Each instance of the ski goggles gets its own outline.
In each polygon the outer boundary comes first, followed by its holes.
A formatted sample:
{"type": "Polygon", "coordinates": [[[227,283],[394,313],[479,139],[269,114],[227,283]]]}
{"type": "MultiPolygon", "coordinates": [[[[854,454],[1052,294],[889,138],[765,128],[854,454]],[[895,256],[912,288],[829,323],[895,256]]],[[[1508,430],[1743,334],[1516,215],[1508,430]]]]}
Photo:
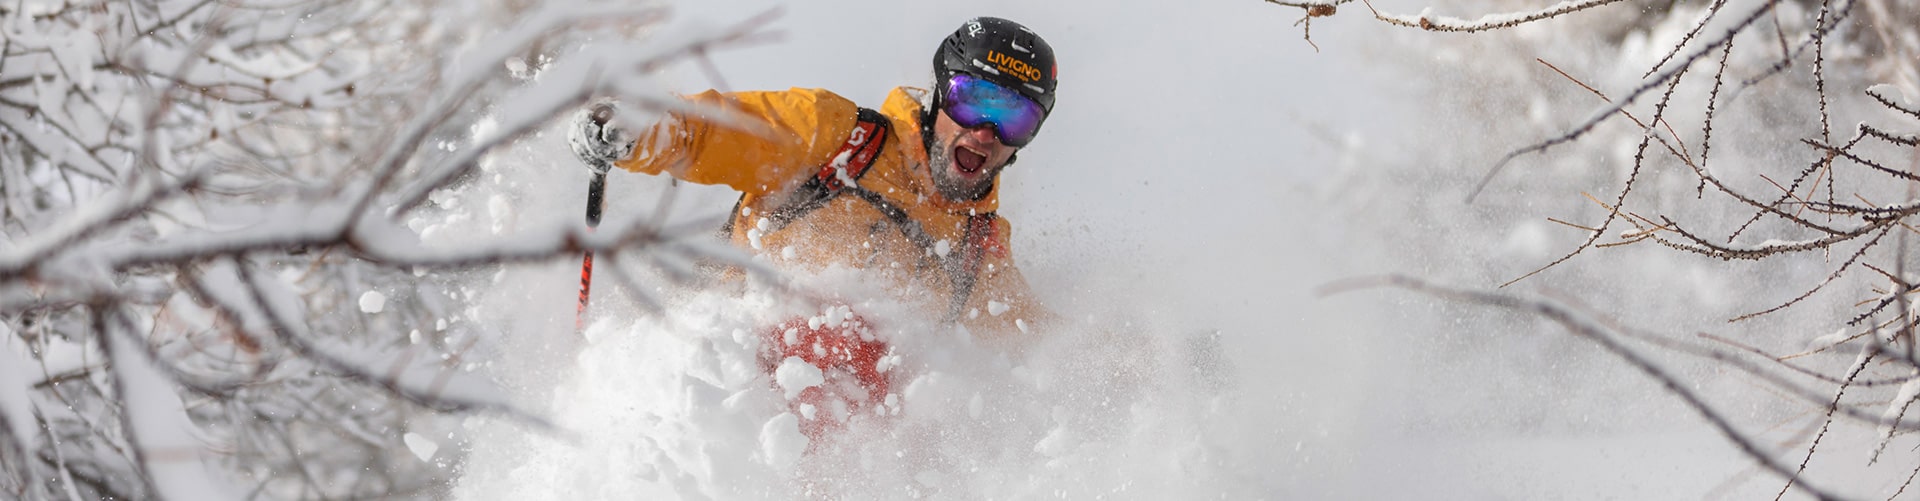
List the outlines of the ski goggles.
{"type": "Polygon", "coordinates": [[[956,124],[969,129],[992,123],[999,141],[1009,146],[1022,147],[1033,140],[1047,112],[1037,103],[1014,90],[961,72],[948,79],[943,99],[943,109],[956,124]]]}

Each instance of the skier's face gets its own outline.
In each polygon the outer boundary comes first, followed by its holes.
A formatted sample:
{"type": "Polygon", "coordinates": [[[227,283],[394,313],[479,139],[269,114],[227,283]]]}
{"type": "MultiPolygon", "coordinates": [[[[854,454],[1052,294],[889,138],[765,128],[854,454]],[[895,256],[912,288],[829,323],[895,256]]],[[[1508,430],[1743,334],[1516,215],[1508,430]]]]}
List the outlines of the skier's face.
{"type": "Polygon", "coordinates": [[[994,180],[1018,148],[1003,144],[996,136],[992,125],[986,124],[970,129],[960,126],[943,111],[935,114],[934,143],[931,147],[929,167],[936,187],[941,195],[952,201],[970,201],[982,199],[992,191],[994,180]]]}

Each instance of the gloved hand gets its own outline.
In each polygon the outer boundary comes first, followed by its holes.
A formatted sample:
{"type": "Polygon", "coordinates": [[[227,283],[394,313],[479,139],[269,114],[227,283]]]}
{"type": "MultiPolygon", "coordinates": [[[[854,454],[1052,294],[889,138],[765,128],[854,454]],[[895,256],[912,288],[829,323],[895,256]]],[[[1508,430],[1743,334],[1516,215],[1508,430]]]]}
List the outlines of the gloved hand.
{"type": "Polygon", "coordinates": [[[634,148],[634,139],[612,119],[616,109],[611,103],[597,103],[575,114],[568,127],[568,143],[577,156],[591,169],[602,175],[611,169],[613,162],[626,158],[634,148]]]}

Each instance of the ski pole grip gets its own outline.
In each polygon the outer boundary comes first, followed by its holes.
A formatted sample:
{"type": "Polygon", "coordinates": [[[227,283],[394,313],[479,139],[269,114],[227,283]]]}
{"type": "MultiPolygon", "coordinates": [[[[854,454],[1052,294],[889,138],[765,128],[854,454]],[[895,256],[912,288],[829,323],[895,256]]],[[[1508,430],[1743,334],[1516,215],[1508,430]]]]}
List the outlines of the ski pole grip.
{"type": "Polygon", "coordinates": [[[605,102],[588,107],[588,124],[592,127],[582,127],[586,133],[586,138],[576,138],[576,142],[584,142],[585,146],[574,146],[574,150],[596,175],[606,175],[612,168],[612,161],[633,150],[632,142],[619,137],[625,134],[608,130],[612,128],[612,114],[615,108],[605,102]],[[624,142],[624,144],[614,144],[614,142],[624,142]]]}
{"type": "Polygon", "coordinates": [[[612,120],[614,112],[614,107],[609,104],[602,103],[594,106],[591,110],[589,117],[592,123],[598,127],[604,127],[612,120]]]}

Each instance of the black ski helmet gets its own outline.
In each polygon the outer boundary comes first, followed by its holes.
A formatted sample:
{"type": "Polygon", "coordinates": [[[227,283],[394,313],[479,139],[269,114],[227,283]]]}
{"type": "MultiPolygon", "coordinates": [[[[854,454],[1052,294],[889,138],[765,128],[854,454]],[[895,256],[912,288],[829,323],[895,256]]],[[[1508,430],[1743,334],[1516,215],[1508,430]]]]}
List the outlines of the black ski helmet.
{"type": "Polygon", "coordinates": [[[1057,83],[1055,56],[1049,44],[1037,34],[1019,23],[997,17],[977,17],[966,22],[957,30],[942,41],[932,60],[936,78],[934,107],[938,108],[944,97],[946,82],[956,73],[965,73],[1015,90],[1039,104],[1049,114],[1053,108],[1057,83]]]}

